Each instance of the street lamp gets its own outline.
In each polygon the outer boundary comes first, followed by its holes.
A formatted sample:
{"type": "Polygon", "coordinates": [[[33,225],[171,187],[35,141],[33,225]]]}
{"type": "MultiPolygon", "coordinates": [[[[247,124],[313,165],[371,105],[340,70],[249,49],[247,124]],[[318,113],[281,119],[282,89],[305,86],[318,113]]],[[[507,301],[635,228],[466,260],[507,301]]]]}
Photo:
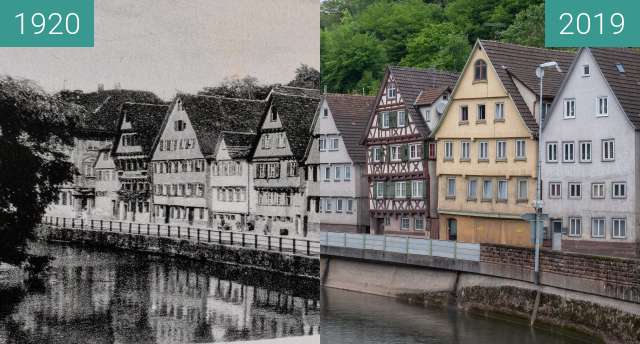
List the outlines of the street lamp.
{"type": "Polygon", "coordinates": [[[534,263],[535,281],[538,285],[540,281],[539,264],[540,247],[541,241],[543,216],[542,211],[543,204],[542,199],[542,190],[541,167],[542,156],[544,153],[541,142],[542,129],[544,120],[543,113],[544,109],[543,98],[543,88],[544,72],[545,68],[555,68],[559,73],[563,72],[556,61],[550,61],[539,65],[536,70],[536,75],[540,80],[539,107],[538,147],[537,172],[537,194],[534,206],[536,210],[535,223],[535,258],[534,263]]]}

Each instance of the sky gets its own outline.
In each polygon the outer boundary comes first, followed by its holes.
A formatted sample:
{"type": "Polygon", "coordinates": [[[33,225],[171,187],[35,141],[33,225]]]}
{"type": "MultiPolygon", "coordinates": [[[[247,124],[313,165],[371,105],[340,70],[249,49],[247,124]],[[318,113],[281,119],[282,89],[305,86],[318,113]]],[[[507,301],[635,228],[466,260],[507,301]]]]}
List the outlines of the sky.
{"type": "Polygon", "coordinates": [[[53,93],[63,89],[80,89],[86,92],[97,90],[98,84],[103,84],[107,90],[119,83],[122,88],[150,90],[167,101],[177,92],[195,92],[206,86],[214,86],[228,77],[242,77],[249,75],[256,77],[263,83],[289,82],[293,77],[296,69],[302,62],[319,70],[319,1],[315,0],[95,0],[95,48],[0,48],[0,73],[34,80],[47,91],[53,93]]]}

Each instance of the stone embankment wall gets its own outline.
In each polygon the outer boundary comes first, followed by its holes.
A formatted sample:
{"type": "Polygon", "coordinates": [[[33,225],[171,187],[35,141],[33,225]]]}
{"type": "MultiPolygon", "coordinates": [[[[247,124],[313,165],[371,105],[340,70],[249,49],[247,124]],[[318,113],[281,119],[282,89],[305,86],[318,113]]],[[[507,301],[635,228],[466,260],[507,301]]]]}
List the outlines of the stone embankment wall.
{"type": "Polygon", "coordinates": [[[320,270],[319,263],[319,258],[270,251],[258,250],[246,247],[221,245],[213,243],[198,243],[191,241],[172,238],[157,237],[115,232],[87,231],[59,228],[43,225],[38,230],[38,236],[42,239],[52,241],[59,241],[102,248],[128,250],[171,257],[177,257],[209,262],[235,264],[265,270],[305,277],[318,279],[320,270]]]}

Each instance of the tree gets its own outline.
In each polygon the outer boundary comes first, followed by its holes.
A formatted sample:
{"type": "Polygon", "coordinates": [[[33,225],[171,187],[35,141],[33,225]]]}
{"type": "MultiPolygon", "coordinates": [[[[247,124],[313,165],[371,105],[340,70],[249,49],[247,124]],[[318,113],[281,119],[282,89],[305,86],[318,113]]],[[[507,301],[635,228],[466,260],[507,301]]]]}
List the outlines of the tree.
{"type": "Polygon", "coordinates": [[[48,95],[38,86],[31,81],[2,76],[0,82],[0,260],[13,264],[20,264],[28,258],[26,251],[27,240],[34,238],[34,229],[44,215],[46,207],[58,197],[59,185],[72,180],[75,168],[68,158],[66,151],[70,149],[74,142],[73,133],[82,109],[65,103],[59,98],[48,95]]]}
{"type": "Polygon", "coordinates": [[[246,76],[241,79],[239,78],[225,78],[219,85],[211,87],[206,87],[201,91],[197,93],[200,95],[211,95],[228,97],[232,98],[255,99],[265,99],[274,85],[264,85],[260,84],[257,78],[250,76],[246,76]]]}
{"type": "Polygon", "coordinates": [[[288,86],[291,86],[304,88],[319,89],[320,85],[320,72],[317,70],[305,64],[301,64],[296,70],[295,77],[292,81],[288,83],[288,86]]]}
{"type": "Polygon", "coordinates": [[[421,32],[408,42],[407,47],[407,53],[401,61],[401,65],[413,67],[430,68],[453,71],[461,71],[464,66],[471,47],[466,36],[460,32],[452,23],[440,23],[438,24],[427,24],[421,32]]]}
{"type": "Polygon", "coordinates": [[[501,40],[506,42],[538,47],[544,47],[544,22],[545,18],[544,9],[544,3],[531,6],[517,14],[515,20],[511,26],[501,33],[501,40]]]}

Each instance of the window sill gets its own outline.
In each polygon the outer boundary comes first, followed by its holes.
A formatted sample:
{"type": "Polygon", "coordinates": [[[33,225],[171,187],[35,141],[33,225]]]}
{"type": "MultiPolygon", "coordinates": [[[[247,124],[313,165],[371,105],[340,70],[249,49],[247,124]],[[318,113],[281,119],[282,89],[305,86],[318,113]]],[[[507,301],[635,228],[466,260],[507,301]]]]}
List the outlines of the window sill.
{"type": "Polygon", "coordinates": [[[549,163],[556,164],[560,161],[555,160],[557,161],[545,161],[545,163],[549,163]]]}
{"type": "Polygon", "coordinates": [[[493,201],[493,199],[482,199],[481,202],[483,202],[492,203],[493,201]]]}
{"type": "Polygon", "coordinates": [[[460,120],[458,123],[459,126],[464,125],[468,125],[469,123],[469,121],[467,120],[460,120]]]}
{"type": "Polygon", "coordinates": [[[525,157],[518,157],[514,158],[514,161],[525,161],[528,159],[525,157]]]}
{"type": "Polygon", "coordinates": [[[452,162],[455,160],[452,158],[446,158],[442,160],[445,162],[452,162]]]}
{"type": "Polygon", "coordinates": [[[608,114],[596,114],[595,117],[598,118],[604,117],[608,117],[608,114]]]}
{"type": "Polygon", "coordinates": [[[477,198],[467,198],[467,201],[470,202],[477,202],[477,198]]]}
{"type": "Polygon", "coordinates": [[[566,120],[573,120],[577,117],[573,116],[575,117],[567,117],[563,116],[563,119],[566,120]]]}
{"type": "Polygon", "coordinates": [[[460,159],[459,162],[468,162],[472,161],[468,158],[463,158],[465,159],[460,159]]]}
{"type": "Polygon", "coordinates": [[[486,119],[479,119],[481,120],[476,120],[476,122],[474,123],[479,124],[485,124],[487,123],[486,119]]]}
{"type": "Polygon", "coordinates": [[[500,200],[496,200],[496,203],[501,203],[505,204],[508,203],[508,200],[504,199],[505,200],[501,199],[500,200]]]}
{"type": "Polygon", "coordinates": [[[488,159],[478,159],[478,162],[481,163],[488,163],[491,161],[488,159]]]}
{"type": "Polygon", "coordinates": [[[579,197],[568,197],[569,200],[580,200],[583,198],[579,197]]]}
{"type": "Polygon", "coordinates": [[[503,118],[501,119],[494,119],[494,123],[504,123],[505,121],[505,119],[503,118]]]}
{"type": "Polygon", "coordinates": [[[495,159],[496,163],[505,163],[509,161],[506,159],[496,159],[496,161],[495,159]]]}
{"type": "Polygon", "coordinates": [[[571,160],[573,161],[562,161],[562,163],[575,163],[575,160],[571,160]]]}
{"type": "Polygon", "coordinates": [[[616,160],[614,159],[610,159],[606,160],[600,160],[603,162],[613,162],[616,160]]]}
{"type": "Polygon", "coordinates": [[[612,239],[617,240],[625,240],[628,238],[626,237],[612,237],[612,239]]]}
{"type": "Polygon", "coordinates": [[[519,204],[528,203],[529,200],[527,199],[519,199],[515,201],[517,202],[515,203],[519,204]]]}
{"type": "Polygon", "coordinates": [[[472,81],[472,85],[479,84],[488,84],[488,80],[484,79],[478,79],[480,80],[476,80],[472,81]]]}
{"type": "Polygon", "coordinates": [[[454,200],[457,198],[454,196],[445,196],[445,199],[448,200],[454,200]]]}

